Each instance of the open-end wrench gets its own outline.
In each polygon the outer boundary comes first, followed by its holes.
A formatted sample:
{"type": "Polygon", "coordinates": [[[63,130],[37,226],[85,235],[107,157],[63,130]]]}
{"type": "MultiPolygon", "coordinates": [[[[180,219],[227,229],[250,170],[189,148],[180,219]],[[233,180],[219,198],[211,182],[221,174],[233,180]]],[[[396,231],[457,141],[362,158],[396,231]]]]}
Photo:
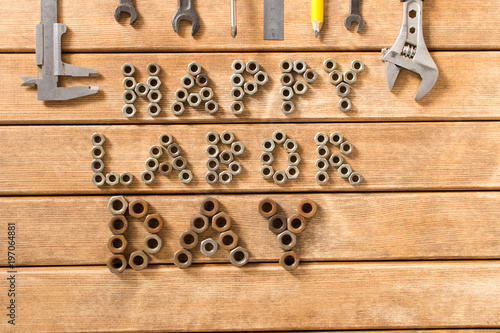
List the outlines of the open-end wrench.
{"type": "Polygon", "coordinates": [[[118,5],[115,9],[114,13],[115,19],[118,23],[121,13],[125,12],[130,14],[130,19],[129,24],[133,24],[136,20],[138,18],[138,14],[136,10],[133,5],[133,0],[120,0],[118,5]]]}
{"type": "Polygon", "coordinates": [[[348,30],[350,29],[351,25],[354,21],[358,23],[358,27],[357,32],[359,33],[363,28],[365,24],[365,23],[360,14],[360,0],[351,0],[350,5],[350,12],[348,16],[346,17],[345,21],[345,25],[348,30]]]}
{"type": "Polygon", "coordinates": [[[433,87],[437,81],[438,77],[438,69],[426,47],[423,36],[422,21],[422,0],[404,0],[403,21],[400,33],[395,43],[389,50],[385,49],[382,50],[383,55],[382,59],[386,64],[386,82],[391,91],[401,68],[417,73],[421,78],[421,82],[414,100],[419,99],[426,95],[433,87]]]}
{"type": "Polygon", "coordinates": [[[192,25],[192,31],[191,36],[195,35],[198,30],[200,26],[200,20],[193,7],[193,0],[178,0],[178,8],[172,19],[172,24],[173,28],[176,33],[178,32],[179,24],[181,20],[186,20],[191,21],[192,25]]]}

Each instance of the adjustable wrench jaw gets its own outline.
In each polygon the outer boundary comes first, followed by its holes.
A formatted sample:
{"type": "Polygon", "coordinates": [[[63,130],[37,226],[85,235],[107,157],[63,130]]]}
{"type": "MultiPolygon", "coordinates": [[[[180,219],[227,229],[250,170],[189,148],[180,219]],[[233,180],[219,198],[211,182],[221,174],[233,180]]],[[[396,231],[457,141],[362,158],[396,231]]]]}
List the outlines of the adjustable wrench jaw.
{"type": "Polygon", "coordinates": [[[120,0],[119,5],[115,8],[114,15],[116,21],[118,22],[121,14],[123,12],[130,14],[130,19],[129,23],[130,25],[134,23],[137,19],[138,17],[138,13],[134,7],[133,6],[132,0],[120,0]]]}
{"type": "Polygon", "coordinates": [[[395,43],[389,50],[385,49],[381,50],[383,54],[382,61],[386,62],[386,80],[389,88],[391,91],[401,68],[411,71],[417,74],[421,77],[421,82],[414,100],[418,100],[426,95],[433,87],[437,81],[438,77],[438,69],[426,47],[422,31],[422,0],[405,0],[404,5],[404,10],[403,21],[400,33],[395,43]]]}
{"type": "Polygon", "coordinates": [[[179,25],[181,20],[189,20],[192,24],[192,31],[191,35],[194,36],[200,27],[200,22],[199,18],[194,9],[192,4],[192,0],[178,0],[178,9],[172,18],[172,25],[175,32],[178,33],[179,25]]]}

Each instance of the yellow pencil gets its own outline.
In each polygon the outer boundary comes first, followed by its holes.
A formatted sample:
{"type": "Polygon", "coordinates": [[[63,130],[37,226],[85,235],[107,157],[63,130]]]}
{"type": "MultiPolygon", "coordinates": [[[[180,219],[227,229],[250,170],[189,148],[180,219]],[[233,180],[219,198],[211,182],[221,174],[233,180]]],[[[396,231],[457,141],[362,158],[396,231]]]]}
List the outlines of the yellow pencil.
{"type": "Polygon", "coordinates": [[[311,0],[311,19],[313,28],[315,33],[315,37],[317,38],[322,27],[323,23],[323,12],[324,0],[311,0]]]}

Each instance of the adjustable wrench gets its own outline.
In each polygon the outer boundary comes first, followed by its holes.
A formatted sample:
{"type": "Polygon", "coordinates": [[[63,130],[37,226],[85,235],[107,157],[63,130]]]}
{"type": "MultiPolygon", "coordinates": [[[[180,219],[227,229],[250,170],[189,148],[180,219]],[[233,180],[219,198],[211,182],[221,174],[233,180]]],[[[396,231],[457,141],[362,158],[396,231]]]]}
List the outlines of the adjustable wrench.
{"type": "Polygon", "coordinates": [[[421,82],[414,100],[419,99],[426,95],[434,86],[438,78],[438,69],[426,47],[423,36],[422,21],[422,0],[404,0],[403,14],[404,13],[402,26],[398,37],[395,43],[389,50],[385,49],[382,50],[383,56],[381,60],[386,63],[386,80],[389,88],[391,91],[401,68],[403,68],[418,74],[421,78],[421,82]]]}
{"type": "Polygon", "coordinates": [[[130,19],[129,24],[133,24],[136,20],[138,18],[138,14],[136,10],[133,5],[133,0],[120,0],[118,5],[115,9],[114,13],[115,19],[118,23],[120,16],[122,12],[125,12],[130,14],[130,19]]]}
{"type": "Polygon", "coordinates": [[[192,31],[191,36],[195,35],[198,30],[200,26],[200,20],[193,7],[193,0],[178,0],[178,8],[172,19],[172,24],[173,28],[176,33],[178,32],[179,24],[181,20],[187,20],[192,22],[192,31]]]}
{"type": "Polygon", "coordinates": [[[345,21],[345,25],[348,30],[350,29],[351,25],[354,21],[358,23],[358,27],[357,32],[359,33],[363,28],[365,24],[365,23],[360,14],[360,0],[351,0],[350,5],[350,12],[348,16],[346,17],[345,21]]]}

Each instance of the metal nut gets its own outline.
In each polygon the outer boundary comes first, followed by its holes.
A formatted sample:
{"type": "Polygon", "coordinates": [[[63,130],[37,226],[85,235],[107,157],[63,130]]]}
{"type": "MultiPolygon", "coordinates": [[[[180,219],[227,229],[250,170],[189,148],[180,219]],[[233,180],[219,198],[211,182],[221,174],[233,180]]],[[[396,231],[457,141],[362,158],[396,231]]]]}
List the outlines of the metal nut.
{"type": "Polygon", "coordinates": [[[310,218],[314,216],[316,214],[317,210],[317,206],[315,202],[309,199],[304,199],[299,203],[298,210],[299,214],[306,218],[310,218]]]}
{"type": "Polygon", "coordinates": [[[122,95],[123,101],[128,104],[131,104],[135,102],[137,98],[137,96],[133,90],[125,90],[122,95]]]}
{"type": "Polygon", "coordinates": [[[239,238],[236,233],[235,234],[232,230],[228,230],[228,231],[223,232],[220,234],[218,243],[222,248],[227,250],[231,250],[236,247],[238,242],[239,238]]]}
{"type": "Polygon", "coordinates": [[[296,235],[290,231],[289,230],[285,230],[277,236],[277,240],[278,246],[279,246],[284,250],[291,250],[296,244],[296,235]]]}
{"type": "Polygon", "coordinates": [[[210,225],[208,217],[204,215],[200,214],[196,214],[191,218],[190,225],[191,230],[192,230],[197,233],[200,234],[204,232],[208,229],[210,225]]]}
{"type": "Polygon", "coordinates": [[[361,183],[363,179],[361,175],[362,174],[360,174],[356,172],[352,172],[348,179],[350,184],[355,186],[361,184],[361,183]]]}
{"type": "Polygon", "coordinates": [[[275,184],[279,185],[283,185],[286,181],[287,180],[287,176],[286,176],[285,172],[281,171],[276,171],[273,176],[273,181],[274,179],[275,184]]]}
{"type": "Polygon", "coordinates": [[[352,105],[350,100],[347,98],[342,98],[339,102],[338,104],[338,108],[343,112],[347,112],[351,110],[352,105]]]}
{"type": "Polygon", "coordinates": [[[233,101],[233,102],[230,107],[233,114],[236,115],[240,115],[244,110],[244,106],[243,102],[239,101],[233,101]]]}
{"type": "Polygon", "coordinates": [[[343,157],[339,154],[332,154],[329,159],[329,161],[330,165],[336,168],[343,164],[343,157]]]}
{"type": "Polygon", "coordinates": [[[286,170],[285,169],[285,173],[288,179],[295,179],[299,176],[300,172],[297,166],[288,166],[286,170]]]}
{"type": "Polygon", "coordinates": [[[364,64],[361,60],[357,59],[351,62],[351,70],[356,73],[358,73],[364,70],[364,64]]]}
{"type": "Polygon", "coordinates": [[[318,146],[327,144],[329,139],[327,134],[323,132],[319,132],[314,136],[314,140],[315,142],[318,146]]]}
{"type": "Polygon", "coordinates": [[[259,71],[254,75],[254,79],[257,84],[259,85],[263,85],[267,83],[268,81],[268,74],[263,71],[259,71]]]}
{"type": "Polygon", "coordinates": [[[156,117],[160,115],[161,111],[161,107],[156,103],[150,103],[147,108],[147,113],[152,117],[156,117]]]}
{"type": "Polygon", "coordinates": [[[293,166],[294,165],[298,165],[301,161],[300,155],[297,153],[290,153],[289,155],[288,153],[287,160],[288,164],[293,166]]]}
{"type": "Polygon", "coordinates": [[[347,84],[352,84],[356,81],[357,77],[356,72],[352,71],[353,70],[348,70],[343,74],[343,78],[344,82],[349,83],[347,84]]]}
{"type": "Polygon", "coordinates": [[[183,249],[177,251],[174,255],[174,257],[173,261],[176,266],[182,269],[184,269],[192,265],[192,255],[190,251],[183,249]]]}
{"type": "Polygon", "coordinates": [[[205,152],[207,156],[207,157],[212,158],[217,158],[219,154],[219,150],[218,146],[214,145],[208,145],[206,149],[205,148],[205,152]]]}
{"type": "Polygon", "coordinates": [[[276,130],[278,131],[273,132],[272,137],[273,141],[277,144],[282,144],[286,139],[286,134],[285,132],[281,130],[276,130]]]}
{"type": "Polygon", "coordinates": [[[245,94],[243,89],[240,87],[233,87],[230,93],[232,99],[236,101],[239,101],[243,99],[244,95],[245,94]]]}
{"type": "Polygon", "coordinates": [[[146,97],[149,92],[149,87],[144,83],[138,83],[136,86],[134,91],[135,91],[137,95],[142,97],[146,97]]]}
{"type": "Polygon", "coordinates": [[[329,164],[327,160],[323,158],[320,158],[315,161],[315,167],[317,171],[326,171],[328,168],[329,164]]]}
{"type": "Polygon", "coordinates": [[[219,159],[222,164],[226,164],[227,165],[231,163],[234,159],[234,157],[232,153],[230,151],[224,150],[219,155],[219,159]]]}
{"type": "Polygon", "coordinates": [[[257,74],[255,73],[259,72],[260,66],[258,62],[254,60],[251,60],[246,63],[246,69],[247,73],[248,73],[252,75],[257,74]]]}
{"type": "Polygon", "coordinates": [[[164,132],[159,136],[159,140],[160,144],[166,147],[168,147],[173,142],[173,138],[171,134],[164,132]]]}
{"type": "Polygon", "coordinates": [[[175,157],[174,158],[180,155],[181,151],[179,144],[173,143],[167,147],[167,151],[171,157],[175,157]]]}
{"type": "Polygon", "coordinates": [[[281,72],[286,73],[291,72],[293,69],[293,64],[290,60],[286,59],[282,59],[279,65],[281,72]]]}
{"type": "Polygon", "coordinates": [[[210,83],[210,79],[207,74],[202,73],[196,76],[196,84],[201,87],[205,87],[210,83]]]}
{"type": "Polygon", "coordinates": [[[106,183],[111,186],[114,186],[119,184],[119,175],[113,171],[106,174],[106,183]]]}
{"type": "Polygon", "coordinates": [[[94,185],[99,187],[104,185],[105,183],[105,176],[101,173],[94,173],[92,176],[92,182],[94,185]]]}
{"type": "Polygon", "coordinates": [[[342,74],[340,71],[334,70],[329,74],[329,80],[332,84],[336,85],[342,82],[343,78],[342,74]]]}
{"type": "Polygon", "coordinates": [[[186,101],[189,94],[187,90],[184,88],[178,88],[175,93],[175,97],[176,101],[180,102],[184,102],[186,101]]]}
{"type": "Polygon", "coordinates": [[[233,132],[225,130],[221,133],[220,138],[221,143],[230,145],[234,140],[234,136],[233,132]]]}
{"type": "Polygon", "coordinates": [[[323,63],[323,67],[325,71],[329,73],[333,71],[337,68],[337,64],[336,61],[330,58],[327,58],[323,63]]]}
{"type": "Polygon", "coordinates": [[[131,254],[129,258],[129,264],[131,268],[137,271],[143,270],[143,269],[147,268],[149,260],[148,256],[142,251],[136,251],[131,254]]]}
{"type": "Polygon", "coordinates": [[[258,205],[258,210],[261,215],[265,218],[269,218],[277,213],[278,205],[274,200],[267,198],[262,200],[261,200],[258,205]]]}
{"type": "Polygon", "coordinates": [[[186,169],[183,170],[179,172],[179,178],[181,182],[186,184],[190,183],[193,179],[193,175],[191,171],[186,169]]]}
{"type": "Polygon", "coordinates": [[[275,214],[268,218],[268,226],[269,230],[276,234],[279,234],[287,229],[287,220],[285,216],[281,214],[275,214]]]}
{"type": "Polygon", "coordinates": [[[135,73],[135,67],[130,63],[124,63],[121,68],[121,71],[124,76],[129,77],[133,76],[135,73]]]}
{"type": "Polygon", "coordinates": [[[258,90],[258,84],[253,81],[246,81],[244,85],[244,92],[249,95],[251,95],[255,94],[258,90]]]}
{"type": "Polygon", "coordinates": [[[320,158],[325,158],[325,159],[329,157],[330,152],[327,146],[325,145],[321,145],[317,147],[315,151],[317,157],[320,158]]]}
{"type": "Polygon", "coordinates": [[[200,203],[200,213],[208,217],[211,217],[215,215],[219,210],[219,203],[217,199],[210,197],[209,197],[205,199],[200,203]]]}
{"type": "Polygon", "coordinates": [[[160,72],[161,71],[161,67],[156,63],[149,63],[146,68],[146,72],[151,76],[157,76],[160,72]]]}
{"type": "Polygon", "coordinates": [[[230,78],[230,82],[233,87],[240,87],[244,85],[244,77],[240,74],[232,74],[230,78]]]}
{"type": "Polygon", "coordinates": [[[200,65],[196,62],[192,62],[188,65],[188,69],[187,70],[189,74],[195,77],[199,74],[200,74],[202,69],[200,65]]]}
{"type": "Polygon", "coordinates": [[[124,252],[127,245],[127,241],[123,235],[112,235],[109,239],[107,245],[109,249],[112,253],[122,253],[124,252]]]}
{"type": "Polygon", "coordinates": [[[240,60],[236,60],[232,63],[231,68],[234,73],[240,74],[244,72],[246,67],[244,62],[240,60]]]}
{"type": "Polygon", "coordinates": [[[338,96],[343,97],[347,96],[350,92],[350,87],[347,83],[343,82],[340,82],[336,87],[336,91],[338,96]]]}
{"type": "Polygon", "coordinates": [[[340,150],[344,155],[348,155],[352,153],[353,149],[353,145],[349,142],[348,141],[344,141],[340,146],[340,150]]]}
{"type": "Polygon", "coordinates": [[[293,87],[293,85],[295,82],[295,80],[292,74],[290,73],[285,73],[281,75],[280,81],[283,86],[286,86],[293,87]]]}
{"type": "Polygon", "coordinates": [[[228,171],[234,176],[239,174],[242,172],[242,168],[239,162],[235,161],[234,161],[230,163],[228,167],[228,171]]]}
{"type": "Polygon", "coordinates": [[[132,174],[128,172],[123,172],[125,173],[120,174],[119,180],[120,178],[120,184],[127,186],[131,185],[133,182],[134,177],[133,176],[132,174]]]}
{"type": "Polygon", "coordinates": [[[157,159],[155,158],[151,158],[151,157],[147,159],[145,163],[146,170],[154,172],[155,171],[158,169],[159,163],[157,159]]]}
{"type": "Polygon", "coordinates": [[[219,182],[219,177],[217,172],[215,171],[208,171],[205,176],[205,179],[208,184],[213,185],[219,182]]]}
{"type": "Polygon", "coordinates": [[[109,211],[114,215],[124,215],[129,205],[127,200],[122,196],[114,196],[110,198],[110,199],[107,206],[109,211]]]}
{"type": "Polygon", "coordinates": [[[143,251],[149,254],[153,254],[157,253],[161,250],[163,243],[162,239],[157,235],[155,234],[150,234],[145,237],[143,241],[143,251]]]}
{"type": "Polygon", "coordinates": [[[208,159],[206,163],[206,166],[209,171],[214,171],[218,170],[220,164],[218,159],[214,157],[212,157],[208,159]]]}
{"type": "Polygon", "coordinates": [[[347,179],[350,175],[352,172],[352,171],[351,167],[347,164],[343,164],[338,168],[338,172],[340,176],[340,177],[345,178],[347,179]]]}
{"type": "Polygon", "coordinates": [[[328,174],[324,171],[318,171],[315,176],[315,178],[316,182],[320,185],[326,185],[329,179],[329,178],[328,174]]]}
{"type": "Polygon", "coordinates": [[[281,88],[279,92],[281,99],[286,101],[291,99],[292,98],[294,94],[294,90],[291,87],[285,86],[281,88]]]}
{"type": "Polygon", "coordinates": [[[306,226],[306,221],[304,217],[300,215],[297,214],[292,216],[288,218],[287,223],[287,229],[296,234],[300,234],[301,233],[305,230],[306,226]]]}
{"type": "Polygon", "coordinates": [[[241,267],[245,265],[249,262],[249,251],[244,248],[240,246],[237,247],[230,251],[230,262],[234,265],[238,267],[241,267]]]}
{"type": "Polygon", "coordinates": [[[273,177],[274,171],[272,167],[273,166],[267,165],[263,165],[265,166],[261,167],[260,172],[261,176],[265,179],[269,179],[273,177]]]}
{"type": "Polygon", "coordinates": [[[342,142],[343,140],[343,136],[342,134],[338,132],[335,132],[330,134],[330,143],[335,146],[339,146],[342,142]]]}
{"type": "Polygon", "coordinates": [[[195,83],[195,79],[193,76],[189,75],[185,75],[185,76],[181,78],[181,86],[186,89],[189,89],[193,87],[195,83]]]}
{"type": "Polygon", "coordinates": [[[293,64],[293,69],[296,73],[301,74],[302,74],[307,70],[307,66],[305,62],[304,61],[299,59],[300,60],[296,60],[293,64]]]}
{"type": "Polygon", "coordinates": [[[105,166],[105,165],[101,159],[94,159],[91,163],[91,170],[95,173],[99,173],[103,171],[105,166]]]}
{"type": "Polygon", "coordinates": [[[148,94],[148,100],[152,103],[158,103],[160,102],[162,98],[162,94],[157,90],[150,90],[148,94]]]}
{"type": "Polygon", "coordinates": [[[198,107],[200,104],[202,100],[200,95],[197,93],[190,93],[188,96],[187,100],[188,104],[192,107],[198,107]]]}
{"type": "Polygon", "coordinates": [[[286,270],[289,271],[295,270],[298,267],[300,260],[297,254],[293,251],[283,252],[282,254],[279,261],[281,266],[286,270]]]}
{"type": "Polygon", "coordinates": [[[174,115],[178,116],[182,115],[182,114],[185,110],[184,105],[182,102],[176,101],[171,106],[171,110],[174,115]]]}
{"type": "Polygon", "coordinates": [[[219,111],[219,107],[218,103],[212,100],[205,102],[205,111],[209,114],[214,114],[219,111]]]}
{"type": "Polygon", "coordinates": [[[173,159],[172,164],[173,169],[177,170],[178,171],[184,170],[187,166],[187,161],[184,157],[180,156],[178,156],[173,159]]]}
{"type": "Polygon", "coordinates": [[[91,143],[95,146],[100,146],[104,144],[105,140],[105,138],[103,134],[99,133],[94,133],[91,137],[91,143]]]}
{"type": "Polygon", "coordinates": [[[137,218],[141,218],[147,214],[148,210],[148,204],[145,200],[141,199],[136,199],[131,202],[128,207],[128,211],[130,215],[137,218]]]}
{"type": "Polygon", "coordinates": [[[303,75],[304,79],[307,83],[314,83],[317,79],[318,76],[316,71],[311,69],[307,69],[304,73],[303,75]]]}
{"type": "Polygon", "coordinates": [[[275,142],[271,139],[264,139],[261,144],[261,146],[264,152],[272,152],[275,148],[275,142]]]}
{"type": "Polygon", "coordinates": [[[188,250],[191,249],[195,248],[198,243],[198,234],[193,231],[189,229],[190,230],[186,230],[180,234],[179,239],[179,243],[181,247],[188,250]]]}
{"type": "Polygon", "coordinates": [[[260,160],[263,165],[270,165],[274,160],[273,154],[270,152],[263,152],[260,156],[260,160]]]}
{"type": "Polygon", "coordinates": [[[163,150],[161,146],[159,145],[152,145],[149,150],[149,154],[151,158],[159,159],[162,155],[163,154],[163,150]]]}
{"type": "Polygon", "coordinates": [[[158,90],[161,85],[161,80],[156,76],[150,76],[147,80],[146,84],[150,89],[151,90],[158,90]]]}
{"type": "Polygon", "coordinates": [[[218,213],[212,217],[212,228],[219,232],[223,232],[231,228],[231,219],[229,215],[224,212],[220,212],[218,213]]]}
{"type": "Polygon", "coordinates": [[[200,93],[199,94],[202,101],[207,101],[212,100],[212,99],[214,96],[213,90],[209,87],[203,87],[200,91],[200,93]]]}
{"type": "Polygon", "coordinates": [[[287,139],[284,144],[284,148],[286,152],[290,153],[294,153],[298,148],[298,146],[296,140],[292,139],[287,139]]]}
{"type": "Polygon", "coordinates": [[[105,151],[103,147],[101,146],[94,146],[91,150],[91,154],[92,158],[96,159],[100,159],[105,156],[105,151]]]}
{"type": "Polygon", "coordinates": [[[308,88],[306,83],[302,81],[298,81],[294,83],[293,89],[295,94],[300,95],[305,94],[306,90],[307,92],[307,88],[308,88]]]}
{"type": "Polygon", "coordinates": [[[201,242],[200,251],[203,254],[208,257],[212,256],[216,254],[218,250],[218,243],[214,240],[211,238],[207,238],[201,242]]]}
{"type": "Polygon", "coordinates": [[[171,173],[173,169],[170,163],[169,163],[165,161],[160,164],[158,169],[161,174],[165,176],[167,176],[171,173]]]}
{"type": "Polygon", "coordinates": [[[127,262],[124,256],[120,254],[115,254],[110,257],[107,262],[107,266],[111,273],[122,273],[125,269],[127,265],[127,262]]]}
{"type": "Polygon", "coordinates": [[[219,175],[219,182],[224,185],[225,185],[229,184],[232,180],[232,174],[230,172],[226,171],[222,171],[219,175]]]}
{"type": "Polygon", "coordinates": [[[129,90],[134,90],[136,86],[136,80],[132,77],[125,77],[123,81],[122,80],[122,84],[124,88],[124,89],[129,90]]]}
{"type": "Polygon", "coordinates": [[[141,175],[141,179],[145,185],[146,183],[147,185],[152,184],[155,179],[155,176],[153,172],[148,170],[145,170],[141,175]]]}
{"type": "Polygon", "coordinates": [[[236,156],[240,155],[244,153],[245,147],[241,142],[237,141],[232,143],[231,144],[231,152],[236,156]]]}
{"type": "Polygon", "coordinates": [[[288,115],[294,112],[295,107],[293,102],[291,101],[285,101],[284,103],[283,101],[281,108],[282,112],[286,115],[288,115]]]}
{"type": "Polygon", "coordinates": [[[132,104],[125,104],[122,109],[122,113],[123,113],[125,117],[130,118],[134,117],[137,111],[134,105],[132,104]]]}
{"type": "Polygon", "coordinates": [[[208,132],[205,138],[207,143],[210,145],[216,145],[219,141],[219,136],[217,132],[211,131],[212,132],[208,132]]]}

